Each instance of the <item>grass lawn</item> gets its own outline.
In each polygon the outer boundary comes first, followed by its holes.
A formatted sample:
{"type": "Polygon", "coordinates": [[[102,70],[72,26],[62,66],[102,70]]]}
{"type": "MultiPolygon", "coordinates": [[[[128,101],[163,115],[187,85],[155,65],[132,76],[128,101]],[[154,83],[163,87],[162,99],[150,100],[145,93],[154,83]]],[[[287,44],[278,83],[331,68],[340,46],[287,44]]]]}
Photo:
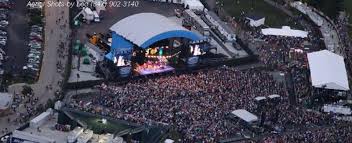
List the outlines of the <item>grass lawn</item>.
{"type": "Polygon", "coordinates": [[[352,25],[352,0],[345,0],[344,3],[345,8],[348,14],[350,15],[349,20],[352,25]]]}
{"type": "MultiPolygon", "coordinates": [[[[349,23],[352,24],[352,0],[345,0],[344,3],[345,8],[347,13],[348,13],[350,17],[349,18],[349,23]]],[[[349,28],[349,34],[351,38],[352,36],[352,28],[349,28]]]]}
{"type": "Polygon", "coordinates": [[[73,117],[74,115],[75,117],[83,122],[84,122],[89,126],[87,127],[95,132],[93,133],[98,133],[98,134],[107,132],[108,133],[116,133],[122,131],[126,129],[132,129],[136,127],[129,126],[125,124],[121,123],[116,123],[118,122],[108,120],[106,124],[104,124],[102,123],[100,118],[94,117],[89,116],[75,113],[73,113],[73,117]]]}
{"type": "Polygon", "coordinates": [[[280,10],[268,4],[262,0],[220,0],[220,4],[222,1],[225,11],[229,14],[234,17],[239,17],[242,11],[246,13],[251,13],[251,14],[264,16],[267,18],[266,19],[265,23],[270,27],[281,27],[286,25],[295,28],[301,29],[300,25],[297,25],[293,22],[288,20],[289,16],[284,13],[280,10]],[[253,10],[252,8],[253,5],[253,10]]]}

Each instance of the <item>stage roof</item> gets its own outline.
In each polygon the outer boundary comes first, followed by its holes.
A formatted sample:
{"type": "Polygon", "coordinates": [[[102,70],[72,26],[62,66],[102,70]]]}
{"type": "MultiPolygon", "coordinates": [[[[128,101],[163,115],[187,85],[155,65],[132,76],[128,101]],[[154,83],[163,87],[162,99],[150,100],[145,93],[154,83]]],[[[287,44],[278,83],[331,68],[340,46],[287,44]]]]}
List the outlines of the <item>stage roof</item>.
{"type": "Polygon", "coordinates": [[[121,36],[138,46],[144,48],[148,48],[152,44],[158,41],[169,38],[178,37],[182,37],[190,39],[194,41],[201,40],[199,36],[183,27],[173,22],[166,17],[159,14],[153,13],[138,13],[140,14],[135,14],[125,18],[121,20],[112,26],[111,25],[110,30],[121,36]]]}
{"type": "Polygon", "coordinates": [[[343,57],[326,50],[316,52],[308,53],[308,60],[311,74],[312,86],[319,88],[333,89],[338,90],[349,90],[349,86],[348,82],[347,73],[343,57]]]}
{"type": "Polygon", "coordinates": [[[293,37],[297,37],[304,38],[308,36],[308,32],[300,30],[294,30],[292,29],[288,26],[283,26],[281,29],[277,28],[266,28],[261,30],[261,32],[265,35],[283,36],[293,37]]]}
{"type": "Polygon", "coordinates": [[[242,109],[237,109],[239,110],[235,110],[231,112],[233,114],[239,118],[240,118],[245,121],[248,122],[253,122],[258,120],[258,117],[255,115],[251,113],[246,110],[242,109]]]}

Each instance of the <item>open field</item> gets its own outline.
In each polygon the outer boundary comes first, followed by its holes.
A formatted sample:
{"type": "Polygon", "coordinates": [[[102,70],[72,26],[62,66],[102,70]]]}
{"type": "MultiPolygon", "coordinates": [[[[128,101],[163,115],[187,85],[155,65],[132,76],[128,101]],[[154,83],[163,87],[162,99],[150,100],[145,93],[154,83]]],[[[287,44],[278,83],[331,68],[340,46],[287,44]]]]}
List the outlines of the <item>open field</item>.
{"type": "Polygon", "coordinates": [[[103,124],[101,121],[102,119],[95,117],[91,117],[86,115],[80,114],[73,114],[75,118],[82,121],[88,125],[88,128],[94,131],[94,133],[106,133],[104,132],[112,133],[116,133],[127,129],[131,129],[134,128],[134,127],[126,125],[121,123],[117,123],[113,121],[108,120],[107,123],[103,124]]]}
{"type": "Polygon", "coordinates": [[[246,14],[252,14],[256,15],[265,16],[266,18],[266,25],[272,27],[281,27],[287,25],[296,28],[300,28],[300,26],[295,24],[294,22],[289,20],[289,16],[284,13],[278,9],[268,4],[262,0],[221,0],[220,3],[223,3],[224,8],[228,14],[229,14],[234,17],[239,17],[243,11],[246,14]]]}
{"type": "Polygon", "coordinates": [[[348,14],[350,15],[349,20],[352,25],[352,1],[350,0],[345,0],[344,3],[345,8],[348,14]]]}
{"type": "MultiPolygon", "coordinates": [[[[345,8],[347,13],[348,13],[350,17],[349,18],[349,23],[352,24],[352,0],[345,0],[344,3],[345,8]]],[[[350,37],[352,37],[352,27],[350,27],[349,30],[350,37]]]]}

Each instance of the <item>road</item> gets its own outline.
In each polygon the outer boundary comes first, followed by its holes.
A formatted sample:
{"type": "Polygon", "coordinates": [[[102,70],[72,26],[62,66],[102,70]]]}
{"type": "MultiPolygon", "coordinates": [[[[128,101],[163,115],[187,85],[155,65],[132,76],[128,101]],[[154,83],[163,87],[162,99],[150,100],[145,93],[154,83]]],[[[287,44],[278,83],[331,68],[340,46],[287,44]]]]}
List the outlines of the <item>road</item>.
{"type": "MultiPolygon", "coordinates": [[[[38,102],[34,106],[30,105],[30,107],[36,107],[40,104],[46,104],[49,98],[54,98],[54,92],[60,89],[60,86],[58,86],[58,82],[63,79],[63,72],[58,72],[57,63],[61,62],[64,66],[67,61],[67,55],[66,57],[68,46],[68,37],[70,33],[69,24],[69,7],[45,7],[45,41],[43,55],[42,65],[41,70],[38,81],[34,84],[30,85],[32,88],[34,93],[34,97],[38,97],[38,102]],[[59,48],[59,45],[62,41],[64,44],[64,48],[59,48]],[[52,89],[47,88],[48,85],[52,85],[52,89]],[[59,56],[62,50],[63,56],[59,56]]],[[[16,114],[12,114],[8,116],[0,118],[0,126],[2,130],[0,130],[0,137],[6,133],[1,131],[7,128],[7,132],[10,132],[22,125],[17,123],[12,122],[17,118],[21,118],[16,114]],[[10,122],[7,121],[10,119],[10,122]]],[[[17,84],[9,86],[9,93],[21,93],[22,87],[25,84],[17,84]]],[[[60,0],[65,3],[69,0],[60,0]]],[[[18,109],[20,111],[24,109],[18,109]]],[[[20,108],[24,108],[23,106],[20,108]]]]}

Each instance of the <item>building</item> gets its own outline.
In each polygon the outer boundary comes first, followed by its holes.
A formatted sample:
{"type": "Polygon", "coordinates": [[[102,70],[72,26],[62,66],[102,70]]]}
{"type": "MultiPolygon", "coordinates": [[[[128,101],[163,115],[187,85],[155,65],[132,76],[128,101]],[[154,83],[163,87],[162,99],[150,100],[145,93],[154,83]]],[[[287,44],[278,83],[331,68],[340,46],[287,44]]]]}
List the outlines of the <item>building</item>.
{"type": "Polygon", "coordinates": [[[159,14],[153,13],[140,13],[132,15],[121,20],[112,26],[110,28],[112,39],[110,51],[105,57],[106,61],[110,62],[110,65],[117,67],[120,75],[128,75],[132,69],[136,70],[137,68],[147,72],[138,72],[145,74],[155,73],[172,70],[174,68],[167,66],[171,63],[177,63],[179,58],[182,57],[188,58],[193,57],[193,53],[189,52],[191,48],[190,45],[195,45],[199,41],[203,40],[202,36],[192,32],[180,25],[174,22],[168,18],[159,14]]]}
{"type": "Polygon", "coordinates": [[[248,20],[249,20],[249,25],[252,27],[258,27],[265,24],[265,17],[261,16],[254,15],[250,15],[245,18],[248,20]]]}
{"type": "Polygon", "coordinates": [[[150,1],[161,2],[166,2],[171,3],[180,4],[184,5],[184,7],[189,9],[196,10],[204,10],[205,7],[204,6],[200,0],[152,0],[150,1]]]}
{"type": "Polygon", "coordinates": [[[0,111],[8,109],[12,104],[13,99],[13,95],[8,93],[0,93],[0,111]]]}
{"type": "Polygon", "coordinates": [[[345,64],[344,59],[342,56],[335,54],[327,50],[321,50],[323,51],[311,52],[313,53],[308,53],[308,59],[311,77],[312,86],[316,88],[320,88],[327,89],[343,91],[350,91],[347,73],[345,64]]]}
{"type": "Polygon", "coordinates": [[[280,29],[281,28],[270,28],[260,29],[264,36],[265,35],[282,36],[291,37],[306,38],[308,36],[308,32],[305,31],[292,29],[288,26],[284,26],[280,29]]]}
{"type": "Polygon", "coordinates": [[[58,113],[48,108],[48,111],[41,114],[35,118],[36,120],[40,119],[40,124],[35,124],[35,126],[31,125],[26,128],[19,130],[14,131],[9,139],[11,143],[75,143],[73,142],[80,143],[85,143],[89,142],[96,143],[126,143],[122,137],[112,135],[108,133],[104,134],[97,134],[92,131],[93,130],[85,129],[82,127],[75,127],[72,131],[70,125],[66,125],[58,124],[58,113]],[[46,113],[50,112],[50,114],[46,113]]]}
{"type": "Polygon", "coordinates": [[[187,9],[186,11],[185,9],[183,16],[184,16],[184,20],[185,20],[189,21],[192,25],[193,26],[194,26],[196,30],[200,32],[202,35],[206,36],[210,36],[210,28],[201,18],[201,17],[196,14],[195,13],[193,10],[187,9]]]}
{"type": "Polygon", "coordinates": [[[186,9],[187,8],[193,10],[204,10],[204,5],[198,0],[184,0],[183,3],[186,9]]]}

